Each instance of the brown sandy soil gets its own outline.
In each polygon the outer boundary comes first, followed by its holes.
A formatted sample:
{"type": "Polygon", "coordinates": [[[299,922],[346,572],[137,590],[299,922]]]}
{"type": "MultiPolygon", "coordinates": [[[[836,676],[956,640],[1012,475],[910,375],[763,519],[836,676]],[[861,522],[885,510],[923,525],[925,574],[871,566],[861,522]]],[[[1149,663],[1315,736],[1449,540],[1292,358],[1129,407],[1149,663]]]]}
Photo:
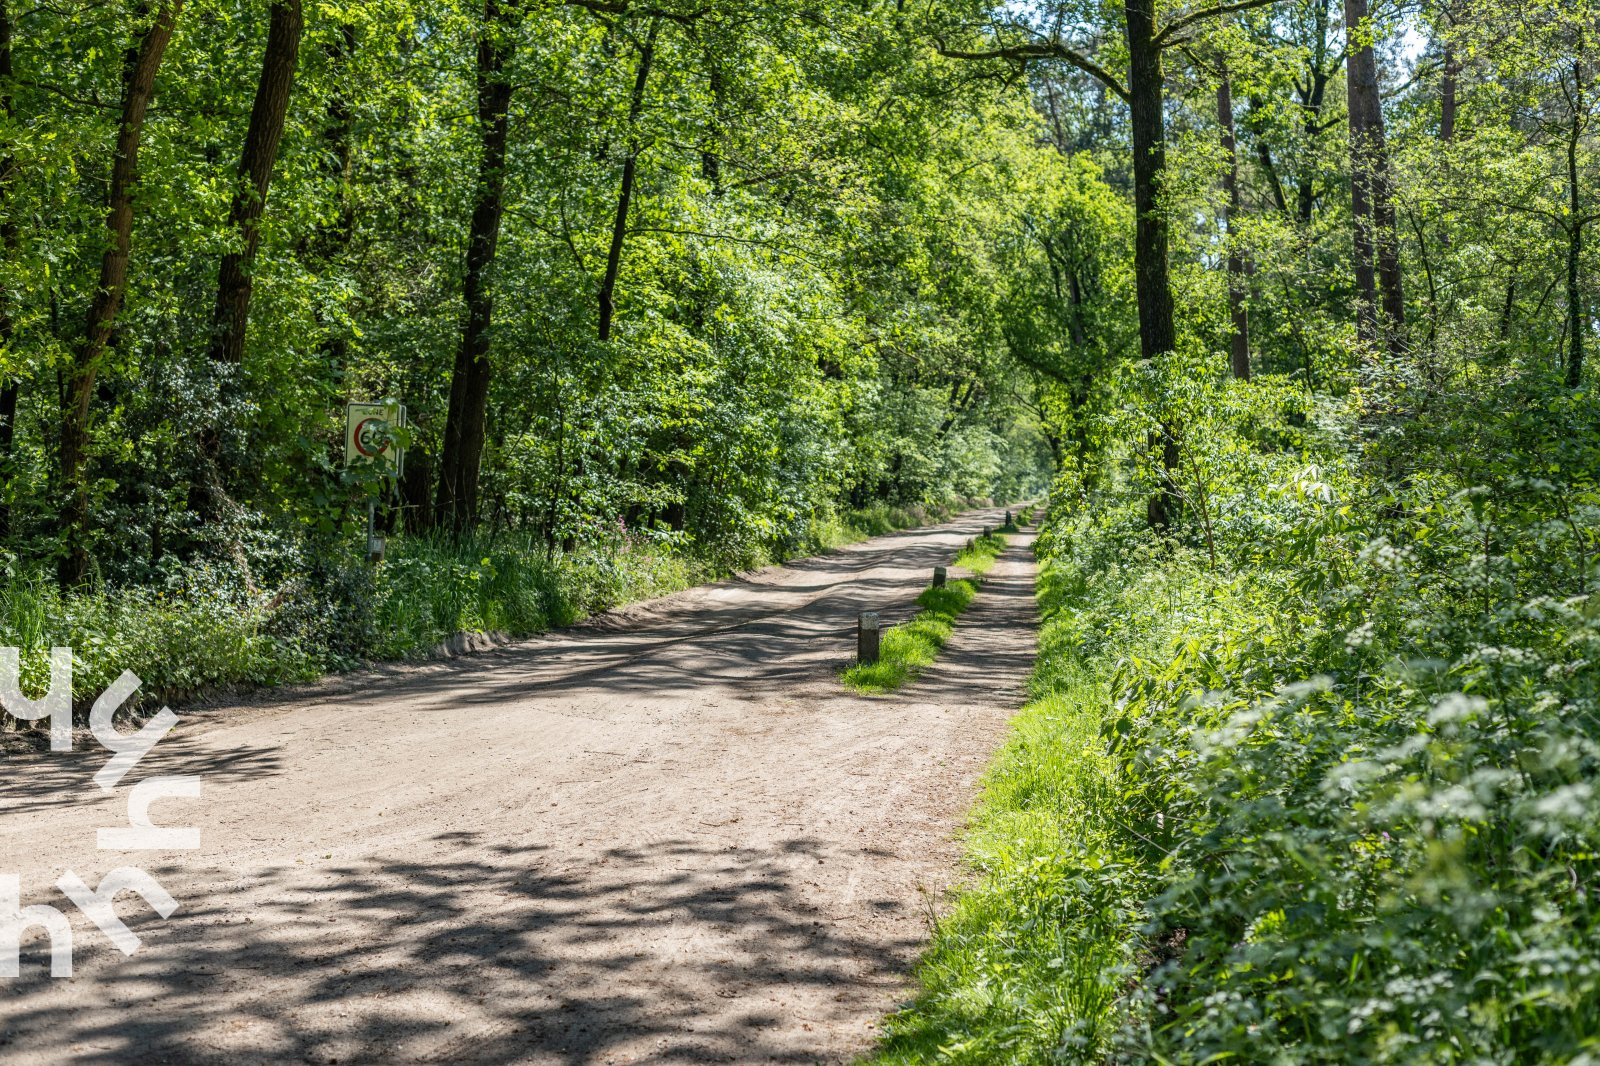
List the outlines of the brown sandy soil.
{"type": "Polygon", "coordinates": [[[880,1016],[903,998],[931,908],[958,872],[954,833],[1010,713],[1019,706],[1035,640],[1031,535],[1016,536],[934,668],[895,697],[857,698],[835,676],[853,653],[853,615],[870,606],[902,620],[931,571],[999,512],[988,511],[640,605],[569,632],[446,663],[379,673],[192,714],[107,797],[89,782],[106,753],[80,742],[76,753],[0,759],[0,873],[20,872],[24,903],[52,902],[74,913],[77,974],[68,981],[48,978],[41,937],[24,947],[21,979],[0,982],[0,1061],[8,1063],[796,1063],[848,1061],[871,1048],[880,1016]],[[116,906],[144,946],[125,958],[50,885],[69,868],[91,884],[117,865],[144,866],[180,903],[165,922],[130,892],[116,906]],[[201,849],[187,852],[97,852],[95,828],[125,824],[130,786],[155,774],[203,774],[202,798],[161,800],[152,810],[157,824],[201,827],[201,849]]]}

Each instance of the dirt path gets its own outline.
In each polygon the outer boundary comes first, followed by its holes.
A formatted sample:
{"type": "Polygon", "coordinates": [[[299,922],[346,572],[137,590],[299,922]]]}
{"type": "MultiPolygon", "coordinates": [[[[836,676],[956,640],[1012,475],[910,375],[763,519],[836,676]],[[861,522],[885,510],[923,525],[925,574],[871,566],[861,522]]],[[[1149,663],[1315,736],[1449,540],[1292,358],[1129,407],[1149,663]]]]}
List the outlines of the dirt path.
{"type": "Polygon", "coordinates": [[[872,1046],[877,1019],[903,995],[932,901],[957,873],[953,833],[1022,690],[1034,647],[1032,535],[1016,536],[934,669],[894,698],[856,699],[838,685],[835,674],[853,652],[853,615],[869,605],[903,619],[931,570],[998,513],[986,512],[642,605],[564,634],[449,663],[394,671],[262,703],[192,715],[107,798],[90,783],[103,751],[0,761],[0,873],[20,872],[24,903],[66,901],[48,887],[68,868],[93,885],[108,868],[131,863],[148,868],[181,905],[166,922],[130,893],[116,907],[145,945],[126,959],[78,915],[75,978],[46,978],[41,939],[24,950],[22,978],[0,982],[0,1059],[8,1063],[662,1063],[847,1061],[872,1046]],[[129,787],[156,773],[204,775],[202,798],[163,800],[152,810],[157,824],[200,826],[203,846],[195,852],[98,853],[95,828],[125,824],[129,787]]]}

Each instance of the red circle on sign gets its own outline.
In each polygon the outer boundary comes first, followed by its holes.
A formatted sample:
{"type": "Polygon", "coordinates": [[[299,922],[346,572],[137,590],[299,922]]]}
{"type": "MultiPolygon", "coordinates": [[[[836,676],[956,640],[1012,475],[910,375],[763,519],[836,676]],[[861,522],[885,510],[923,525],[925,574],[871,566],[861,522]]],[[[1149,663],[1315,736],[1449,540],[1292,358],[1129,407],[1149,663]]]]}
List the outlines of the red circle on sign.
{"type": "Polygon", "coordinates": [[[371,457],[381,456],[388,448],[388,440],[384,442],[383,446],[374,451],[368,449],[363,442],[364,434],[367,426],[372,423],[382,424],[384,420],[379,417],[369,417],[359,422],[355,428],[353,442],[357,451],[364,456],[371,457]]]}

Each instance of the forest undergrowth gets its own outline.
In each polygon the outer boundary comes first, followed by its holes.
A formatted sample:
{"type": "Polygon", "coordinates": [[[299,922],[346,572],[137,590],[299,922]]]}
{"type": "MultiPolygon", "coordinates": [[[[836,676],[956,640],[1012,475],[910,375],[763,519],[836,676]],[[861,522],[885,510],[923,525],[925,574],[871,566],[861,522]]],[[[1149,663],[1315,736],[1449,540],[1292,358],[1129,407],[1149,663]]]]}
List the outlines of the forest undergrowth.
{"type": "Polygon", "coordinates": [[[734,556],[688,550],[618,527],[594,528],[574,549],[549,551],[538,538],[510,535],[465,538],[413,535],[395,538],[381,564],[369,565],[351,549],[322,545],[308,551],[258,552],[249,576],[222,565],[176,569],[165,584],[134,584],[63,591],[45,574],[14,570],[0,585],[0,646],[20,648],[24,690],[45,688],[52,646],[72,649],[74,704],[85,707],[121,670],[131,670],[145,682],[138,697],[148,706],[176,705],[222,691],[302,681],[369,662],[426,658],[458,632],[495,632],[518,638],[569,625],[606,609],[681,590],[737,572],[948,518],[959,511],[990,504],[986,498],[953,498],[942,504],[876,507],[818,516],[786,553],[750,549],[734,556]]]}
{"type": "Polygon", "coordinates": [[[1196,466],[1177,487],[1195,519],[1183,536],[1161,540],[1146,530],[1136,461],[1098,482],[1070,469],[1059,479],[1039,547],[1044,631],[1030,702],[989,772],[967,836],[972,882],[941,921],[921,969],[922,996],[890,1022],[880,1062],[1582,1062],[1600,1045],[1597,883],[1600,823],[1593,782],[1600,751],[1600,599],[1593,594],[1600,513],[1600,398],[1531,375],[1506,373],[1493,394],[1513,412],[1490,418],[1483,391],[1436,389],[1402,419],[1374,418],[1377,397],[1244,423],[1231,399],[1270,385],[1221,384],[1190,392],[1178,423],[1225,460],[1196,466]],[[1199,499],[1209,500],[1211,531],[1199,529],[1199,499]]]}

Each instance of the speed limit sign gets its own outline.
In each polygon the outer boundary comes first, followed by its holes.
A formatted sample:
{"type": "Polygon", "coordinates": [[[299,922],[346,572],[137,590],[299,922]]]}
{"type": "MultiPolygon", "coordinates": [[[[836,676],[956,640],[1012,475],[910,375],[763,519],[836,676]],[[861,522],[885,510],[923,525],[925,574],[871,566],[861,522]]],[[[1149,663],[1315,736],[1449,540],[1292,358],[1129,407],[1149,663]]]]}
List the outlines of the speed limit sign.
{"type": "Polygon", "coordinates": [[[403,471],[407,422],[405,405],[390,401],[380,402],[351,402],[346,405],[345,448],[345,466],[376,464],[387,474],[398,477],[403,471]]]}

